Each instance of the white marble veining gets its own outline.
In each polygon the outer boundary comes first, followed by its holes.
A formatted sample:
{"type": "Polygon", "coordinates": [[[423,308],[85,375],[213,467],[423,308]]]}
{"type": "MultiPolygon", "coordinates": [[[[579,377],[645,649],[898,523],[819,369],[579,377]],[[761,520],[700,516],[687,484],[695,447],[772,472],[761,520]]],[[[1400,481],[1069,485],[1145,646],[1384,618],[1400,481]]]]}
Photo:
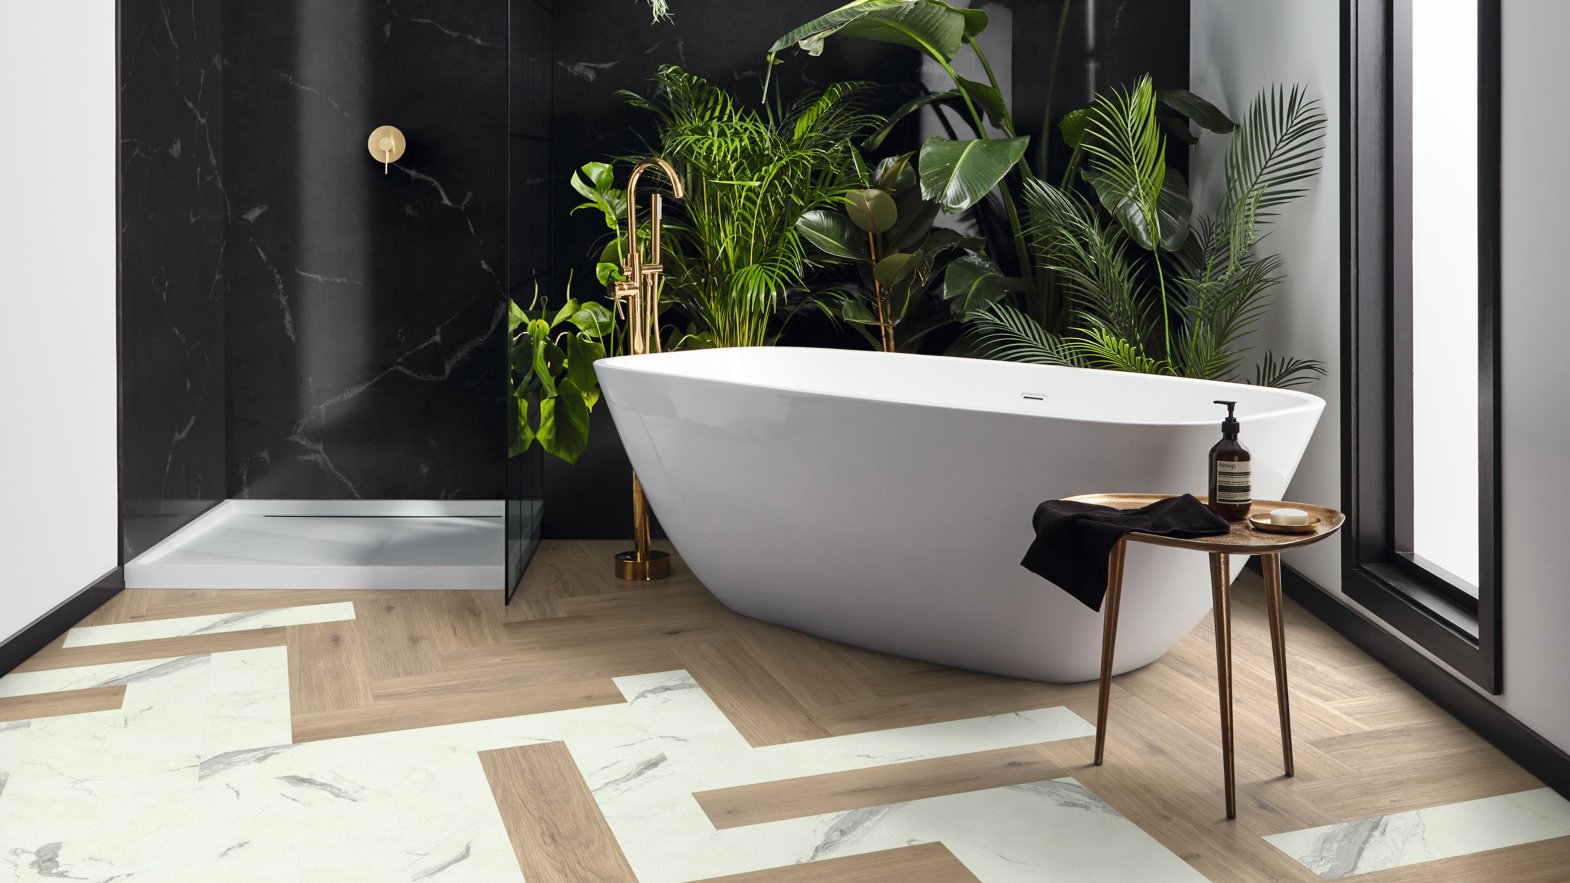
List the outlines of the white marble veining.
{"type": "Polygon", "coordinates": [[[1267,836],[1265,840],[1326,880],[1561,837],[1570,836],[1570,802],[1549,788],[1542,788],[1267,836]]]}
{"type": "Polygon", "coordinates": [[[63,647],[76,647],[209,634],[355,619],[355,610],[351,601],[240,612],[215,615],[172,618],[72,628],[67,632],[63,647]]]}
{"type": "Polygon", "coordinates": [[[1091,726],[1064,708],[1045,709],[759,748],[751,748],[691,677],[682,671],[617,678],[627,703],[291,745],[285,648],[269,648],[8,675],[0,680],[0,697],[123,682],[128,687],[123,709],[19,722],[0,728],[0,879],[353,881],[518,881],[523,879],[476,752],[553,741],[565,742],[637,874],[643,881],[686,880],[940,840],[984,880],[1097,879],[1200,879],[1186,864],[1069,778],[716,831],[691,795],[697,791],[1088,735],[1091,726]]]}

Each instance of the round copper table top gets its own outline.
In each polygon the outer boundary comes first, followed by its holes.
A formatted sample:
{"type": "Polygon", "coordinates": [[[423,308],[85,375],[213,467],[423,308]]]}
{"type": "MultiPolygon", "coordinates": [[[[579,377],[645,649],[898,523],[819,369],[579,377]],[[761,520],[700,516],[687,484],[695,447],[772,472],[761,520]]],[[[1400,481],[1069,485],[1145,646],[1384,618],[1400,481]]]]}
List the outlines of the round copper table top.
{"type": "MultiPolygon", "coordinates": [[[[1250,514],[1263,515],[1278,507],[1301,509],[1319,520],[1311,532],[1289,534],[1265,531],[1253,527],[1247,519],[1232,522],[1229,534],[1206,537],[1182,538],[1151,535],[1134,531],[1124,536],[1127,541],[1215,553],[1242,554],[1271,554],[1314,543],[1335,533],[1343,524],[1346,516],[1337,510],[1305,503],[1262,500],[1254,500],[1250,514]]],[[[1179,494],[1140,494],[1116,493],[1081,495],[1065,498],[1072,501],[1126,509],[1139,508],[1179,494]]],[[[1206,502],[1206,496],[1197,496],[1201,502],[1206,502]]]]}

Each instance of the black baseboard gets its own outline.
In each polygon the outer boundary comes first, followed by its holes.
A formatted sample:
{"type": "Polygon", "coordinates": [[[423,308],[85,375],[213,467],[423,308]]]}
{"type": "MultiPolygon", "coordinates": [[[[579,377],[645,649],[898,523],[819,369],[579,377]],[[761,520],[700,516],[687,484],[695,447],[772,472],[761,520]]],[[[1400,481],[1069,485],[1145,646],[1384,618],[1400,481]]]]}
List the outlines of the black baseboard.
{"type": "Polygon", "coordinates": [[[1283,566],[1283,592],[1348,639],[1560,794],[1570,797],[1570,756],[1441,666],[1331,596],[1327,591],[1290,567],[1283,566]]]}
{"type": "Polygon", "coordinates": [[[24,628],[10,639],[0,644],[0,676],[10,672],[93,611],[122,591],[124,587],[123,570],[117,566],[92,584],[68,598],[24,628]]]}

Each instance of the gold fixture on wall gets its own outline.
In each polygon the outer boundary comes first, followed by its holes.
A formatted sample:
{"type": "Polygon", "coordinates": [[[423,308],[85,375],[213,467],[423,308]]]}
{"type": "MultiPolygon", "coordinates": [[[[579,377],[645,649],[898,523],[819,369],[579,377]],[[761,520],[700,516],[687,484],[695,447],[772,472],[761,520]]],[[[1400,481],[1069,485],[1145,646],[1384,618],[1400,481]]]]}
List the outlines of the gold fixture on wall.
{"type": "Polygon", "coordinates": [[[390,164],[399,160],[404,154],[406,147],[406,140],[402,132],[394,126],[382,125],[373,130],[368,139],[367,145],[371,156],[384,165],[384,174],[387,174],[390,164]]]}
{"type": "MultiPolygon", "coordinates": [[[[634,355],[660,351],[657,323],[662,271],[661,252],[663,210],[663,196],[657,192],[651,194],[649,260],[644,262],[638,235],[637,198],[638,181],[646,170],[657,168],[668,178],[672,198],[685,198],[684,185],[673,167],[665,159],[656,157],[639,164],[633,171],[627,187],[627,256],[623,263],[623,279],[615,284],[614,295],[618,302],[626,301],[628,351],[634,355]]],[[[615,555],[616,576],[621,579],[646,581],[667,578],[670,573],[670,555],[650,548],[650,509],[635,471],[632,480],[634,549],[615,555]]]]}

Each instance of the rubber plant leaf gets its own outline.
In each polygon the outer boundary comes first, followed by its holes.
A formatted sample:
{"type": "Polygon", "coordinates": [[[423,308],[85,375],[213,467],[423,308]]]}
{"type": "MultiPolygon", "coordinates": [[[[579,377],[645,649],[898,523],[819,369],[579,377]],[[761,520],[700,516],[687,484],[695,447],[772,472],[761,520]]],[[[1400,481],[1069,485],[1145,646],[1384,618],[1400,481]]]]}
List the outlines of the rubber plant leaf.
{"type": "Polygon", "coordinates": [[[875,278],[879,285],[885,288],[891,288],[897,285],[914,273],[918,266],[920,252],[915,253],[897,253],[888,255],[879,261],[874,272],[875,278]]]}
{"type": "Polygon", "coordinates": [[[824,252],[839,258],[863,261],[870,259],[865,234],[855,226],[844,213],[830,210],[820,209],[807,212],[796,223],[798,233],[807,241],[824,252]]]}
{"type": "Polygon", "coordinates": [[[914,166],[911,161],[913,157],[910,152],[894,156],[886,157],[878,163],[873,174],[873,185],[896,198],[918,184],[914,166]]]}
{"type": "Polygon", "coordinates": [[[912,188],[899,196],[896,200],[899,210],[899,220],[885,235],[885,247],[892,251],[910,251],[917,247],[933,233],[933,224],[940,210],[939,204],[925,199],[918,188],[912,188]]]}
{"type": "MultiPolygon", "coordinates": [[[[1172,252],[1181,247],[1188,235],[1193,208],[1186,182],[1176,170],[1167,168],[1156,203],[1156,213],[1161,232],[1160,250],[1172,252]]],[[[1152,251],[1156,248],[1145,214],[1134,197],[1119,191],[1108,176],[1086,171],[1083,178],[1092,186],[1102,204],[1118,221],[1131,238],[1144,249],[1152,251]]]]}
{"type": "Polygon", "coordinates": [[[944,276],[942,297],[949,303],[951,313],[958,319],[969,320],[1002,300],[1007,290],[1006,281],[996,264],[986,256],[972,253],[958,258],[948,264],[944,276]]]}
{"type": "Polygon", "coordinates": [[[857,301],[845,301],[840,310],[841,318],[845,321],[857,324],[868,325],[878,325],[877,320],[873,313],[864,305],[857,301]]]}
{"type": "Polygon", "coordinates": [[[954,213],[965,211],[985,197],[1023,156],[1028,146],[1028,136],[1008,139],[958,141],[934,136],[923,145],[919,159],[922,193],[925,198],[935,201],[946,211],[954,213]]]}
{"type": "Polygon", "coordinates": [[[901,45],[916,49],[947,62],[952,60],[962,43],[968,24],[967,16],[943,3],[932,0],[856,0],[793,29],[778,39],[768,50],[771,59],[784,49],[797,45],[812,56],[820,55],[827,38],[836,34],[901,45]]]}
{"type": "Polygon", "coordinates": [[[853,190],[845,195],[846,214],[855,225],[865,231],[879,234],[892,228],[898,219],[898,210],[894,199],[885,191],[875,188],[853,190]]]}

